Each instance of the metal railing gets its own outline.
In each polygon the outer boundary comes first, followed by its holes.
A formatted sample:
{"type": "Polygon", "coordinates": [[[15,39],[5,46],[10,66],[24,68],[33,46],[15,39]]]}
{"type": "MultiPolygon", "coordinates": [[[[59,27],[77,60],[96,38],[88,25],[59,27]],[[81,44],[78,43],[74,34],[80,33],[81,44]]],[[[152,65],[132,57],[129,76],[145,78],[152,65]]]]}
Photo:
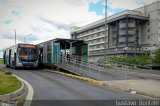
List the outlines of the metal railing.
{"type": "Polygon", "coordinates": [[[123,62],[117,62],[109,61],[110,65],[113,67],[114,67],[124,70],[131,70],[144,69],[150,69],[152,68],[146,65],[141,65],[131,64],[123,62]]]}
{"type": "Polygon", "coordinates": [[[73,57],[68,58],[65,56],[57,56],[57,61],[59,57],[60,62],[58,62],[56,63],[58,67],[64,68],[69,70],[73,72],[81,73],[82,75],[83,70],[88,71],[95,71],[100,72],[104,71],[104,67],[101,67],[105,65],[103,65],[92,63],[81,61],[79,58],[81,57],[76,57],[76,55],[73,59],[73,57]]]}
{"type": "Polygon", "coordinates": [[[135,69],[140,70],[134,65],[130,65],[123,63],[119,64],[121,63],[109,63],[111,62],[103,63],[93,63],[85,62],[80,60],[79,61],[80,57],[76,57],[76,56],[68,58],[65,56],[57,56],[57,61],[58,59],[60,60],[56,63],[57,67],[67,70],[78,75],[87,77],[91,77],[95,79],[101,80],[105,80],[105,76],[106,78],[109,74],[109,76],[113,76],[120,79],[131,79],[136,77],[140,75],[136,73],[130,73],[130,71],[137,70],[135,69]],[[109,64],[111,64],[111,67],[109,67],[109,64]]]}
{"type": "Polygon", "coordinates": [[[78,58],[72,58],[72,57],[70,58],[58,56],[57,58],[59,58],[60,62],[57,63],[57,65],[58,67],[69,71],[78,75],[90,77],[94,78],[95,79],[104,80],[108,77],[105,75],[113,76],[117,78],[123,79],[127,79],[128,77],[127,73],[125,73],[125,74],[118,70],[112,69],[106,66],[108,65],[104,63],[103,64],[93,63],[86,62],[78,60],[76,59],[78,58]],[[121,76],[123,76],[126,78],[121,78],[121,76]]]}
{"type": "MultiPolygon", "coordinates": [[[[78,66],[79,69],[78,70],[82,71],[82,68],[89,71],[105,72],[109,69],[109,67],[118,69],[125,70],[125,71],[130,69],[134,70],[132,69],[138,69],[139,66],[140,68],[140,66],[132,64],[129,64],[121,62],[111,62],[107,61],[109,62],[96,63],[92,63],[81,61],[79,58],[81,57],[70,57],[72,58],[62,57],[60,56],[56,58],[60,58],[60,63],[59,63],[56,65],[63,66],[67,66],[68,69],[70,66],[70,70],[72,68],[73,71],[76,71],[78,66]]],[[[147,68],[149,67],[142,66],[141,67],[147,68]]]]}

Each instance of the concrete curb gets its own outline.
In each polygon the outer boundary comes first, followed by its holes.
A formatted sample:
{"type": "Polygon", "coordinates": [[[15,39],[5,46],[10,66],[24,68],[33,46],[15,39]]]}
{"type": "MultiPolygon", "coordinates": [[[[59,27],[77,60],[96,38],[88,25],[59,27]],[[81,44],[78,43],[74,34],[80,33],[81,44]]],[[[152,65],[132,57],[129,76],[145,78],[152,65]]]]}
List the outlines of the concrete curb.
{"type": "Polygon", "coordinates": [[[14,75],[16,77],[28,87],[28,93],[26,99],[27,100],[32,100],[34,92],[32,86],[26,81],[18,76],[14,75]]]}
{"type": "MultiPolygon", "coordinates": [[[[128,92],[130,92],[130,89],[124,89],[115,85],[107,84],[103,82],[92,79],[79,76],[74,75],[61,72],[57,71],[49,70],[45,70],[52,73],[58,74],[69,77],[81,80],[86,81],[93,84],[97,85],[101,85],[112,88],[117,89],[128,92]]],[[[149,97],[151,98],[160,100],[160,97],[158,97],[152,94],[149,94],[145,92],[136,91],[136,95],[137,94],[149,97]]]]}
{"type": "MultiPolygon", "coordinates": [[[[15,75],[19,80],[20,80],[27,86],[28,90],[27,96],[25,101],[23,105],[24,106],[30,106],[33,98],[34,91],[32,87],[28,82],[21,78],[15,75]]],[[[21,101],[20,100],[20,102],[21,102],[21,101]]]]}
{"type": "Polygon", "coordinates": [[[13,74],[11,74],[15,77],[21,82],[21,87],[17,90],[13,92],[7,94],[1,95],[0,96],[0,100],[11,100],[20,95],[25,91],[25,84],[20,80],[18,79],[20,78],[18,78],[13,74]]]}
{"type": "Polygon", "coordinates": [[[155,99],[160,100],[160,97],[153,94],[151,94],[144,92],[139,91],[132,89],[126,88],[126,89],[119,87],[115,85],[108,84],[104,83],[104,86],[110,87],[124,91],[128,92],[132,92],[130,91],[132,90],[136,91],[136,95],[137,94],[149,97],[153,99],[155,99]]]}
{"type": "Polygon", "coordinates": [[[27,89],[27,95],[25,99],[26,100],[18,100],[20,99],[16,100],[16,105],[17,104],[23,104],[23,106],[30,106],[31,104],[34,92],[34,91],[31,85],[26,81],[18,76],[14,74],[11,74],[18,79],[21,83],[22,84],[21,88],[16,91],[14,91],[14,92],[2,95],[0,95],[0,100],[3,100],[1,101],[6,100],[11,100],[15,98],[16,99],[18,99],[15,97],[19,97],[23,92],[25,92],[26,87],[27,89]],[[27,100],[29,101],[26,101],[27,100]]]}
{"type": "Polygon", "coordinates": [[[59,74],[65,76],[66,76],[77,79],[89,82],[90,83],[97,85],[104,85],[104,83],[103,82],[92,79],[79,76],[74,75],[61,72],[57,71],[45,70],[52,73],[59,74]]]}

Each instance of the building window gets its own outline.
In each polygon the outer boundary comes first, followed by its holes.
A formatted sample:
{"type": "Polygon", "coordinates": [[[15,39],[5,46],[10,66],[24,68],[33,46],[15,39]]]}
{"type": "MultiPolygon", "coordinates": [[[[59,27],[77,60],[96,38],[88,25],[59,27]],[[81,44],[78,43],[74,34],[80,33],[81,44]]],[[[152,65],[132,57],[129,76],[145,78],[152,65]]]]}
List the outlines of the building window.
{"type": "Polygon", "coordinates": [[[103,48],[103,45],[99,46],[102,48],[103,48]]]}
{"type": "Polygon", "coordinates": [[[148,40],[150,38],[149,34],[148,36],[148,40]]]}
{"type": "Polygon", "coordinates": [[[101,26],[100,29],[101,31],[103,28],[103,26],[101,26]]]}
{"type": "Polygon", "coordinates": [[[97,45],[96,48],[100,48],[100,45],[97,45]]]}
{"type": "Polygon", "coordinates": [[[90,37],[91,36],[87,36],[89,40],[90,37]]]}
{"type": "Polygon", "coordinates": [[[100,36],[103,36],[103,32],[102,33],[101,31],[100,36]]]}
{"type": "Polygon", "coordinates": [[[148,14],[149,19],[150,18],[150,14],[148,14]]]}
{"type": "Polygon", "coordinates": [[[148,31],[149,32],[150,32],[149,28],[148,31]]]}
{"type": "Polygon", "coordinates": [[[86,39],[90,38],[88,37],[87,35],[86,39]]]}
{"type": "Polygon", "coordinates": [[[91,39],[94,38],[94,35],[91,35],[90,37],[91,39]]]}
{"type": "Polygon", "coordinates": [[[122,20],[119,22],[123,23],[126,23],[126,20],[122,20]]]}
{"type": "Polygon", "coordinates": [[[100,39],[97,39],[97,42],[100,42],[100,39]]]}
{"type": "Polygon", "coordinates": [[[101,30],[100,29],[100,27],[97,27],[97,31],[101,30]]]}
{"type": "Polygon", "coordinates": [[[90,38],[92,39],[94,36],[95,35],[91,35],[90,38]]]}
{"type": "Polygon", "coordinates": [[[97,33],[97,37],[101,36],[100,35],[100,33],[97,33]]]}

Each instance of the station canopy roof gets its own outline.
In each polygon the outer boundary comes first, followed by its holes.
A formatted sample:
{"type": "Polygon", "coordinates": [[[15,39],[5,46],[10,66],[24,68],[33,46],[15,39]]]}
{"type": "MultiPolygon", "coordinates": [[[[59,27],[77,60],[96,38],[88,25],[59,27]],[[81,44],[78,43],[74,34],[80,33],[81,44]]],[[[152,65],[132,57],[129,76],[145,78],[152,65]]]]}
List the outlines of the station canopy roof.
{"type": "Polygon", "coordinates": [[[43,42],[37,45],[42,45],[47,44],[53,42],[55,42],[60,43],[61,47],[61,49],[65,49],[65,45],[68,50],[70,47],[71,42],[72,44],[72,46],[80,45],[84,44],[88,44],[83,40],[80,40],[70,39],[56,38],[57,39],[53,39],[48,41],[43,42]]]}

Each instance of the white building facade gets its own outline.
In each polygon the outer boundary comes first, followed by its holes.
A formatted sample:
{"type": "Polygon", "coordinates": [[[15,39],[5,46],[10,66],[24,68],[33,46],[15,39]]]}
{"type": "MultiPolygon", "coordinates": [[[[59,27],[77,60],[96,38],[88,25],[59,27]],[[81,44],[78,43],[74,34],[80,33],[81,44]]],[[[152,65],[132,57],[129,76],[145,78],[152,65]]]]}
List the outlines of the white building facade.
{"type": "Polygon", "coordinates": [[[89,60],[90,62],[94,62],[98,60],[99,58],[103,58],[106,51],[107,56],[116,55],[135,55],[145,53],[149,53],[157,48],[160,44],[160,1],[158,1],[153,3],[137,9],[133,10],[126,10],[117,14],[107,17],[107,26],[105,29],[105,19],[100,20],[82,27],[75,27],[71,28],[71,38],[74,39],[81,40],[85,40],[89,45],[89,60]],[[107,44],[107,50],[103,47],[107,44]],[[105,37],[107,42],[105,43],[105,37]],[[105,36],[106,33],[106,38],[105,36]]]}

